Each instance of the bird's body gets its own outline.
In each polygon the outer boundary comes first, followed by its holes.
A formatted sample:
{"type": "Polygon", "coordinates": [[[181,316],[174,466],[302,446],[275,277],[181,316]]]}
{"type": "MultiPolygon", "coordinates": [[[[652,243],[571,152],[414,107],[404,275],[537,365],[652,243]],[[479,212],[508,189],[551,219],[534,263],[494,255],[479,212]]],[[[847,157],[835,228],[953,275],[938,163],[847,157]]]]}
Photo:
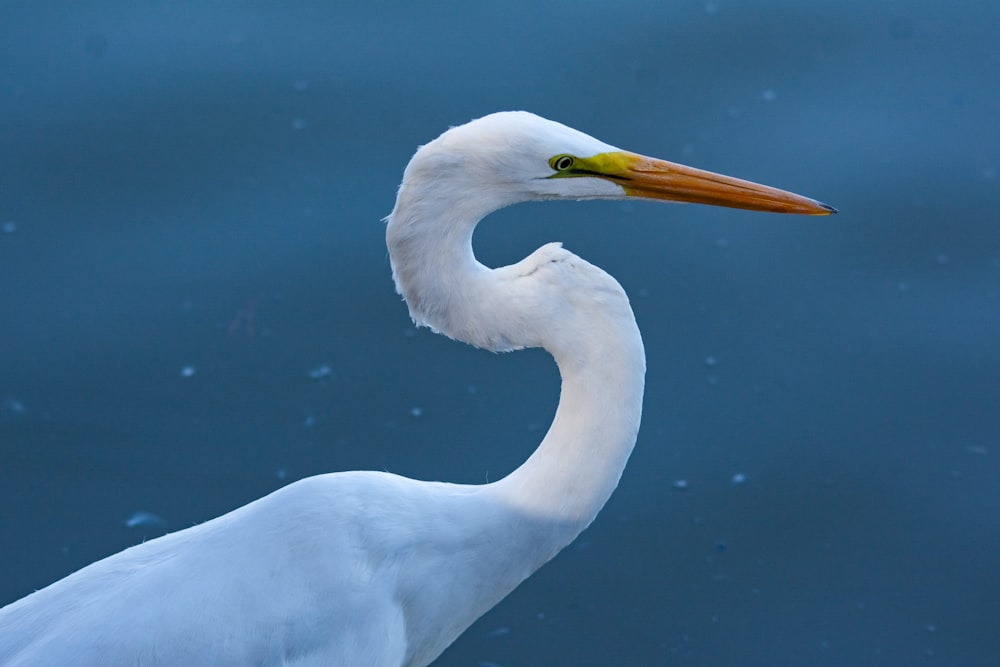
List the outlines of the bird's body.
{"type": "Polygon", "coordinates": [[[588,527],[615,488],[634,445],[640,419],[645,363],[641,339],[626,294],[610,275],[552,243],[513,265],[491,270],[474,259],[471,241],[476,222],[499,207],[531,199],[645,196],[808,213],[830,212],[813,201],[758,186],[748,195],[742,182],[690,170],[681,175],[710,181],[699,188],[682,183],[681,197],[662,182],[665,164],[622,151],[569,128],[521,111],[495,114],[451,130],[418,151],[407,168],[386,232],[394,278],[417,323],[491,351],[543,346],[558,362],[563,385],[553,424],[533,455],[509,476],[484,486],[417,481],[379,471],[332,473],[303,479],[214,520],[138,545],[89,566],[0,610],[0,665],[266,665],[427,666],[475,620],[588,527]],[[720,183],[736,191],[719,193],[720,183]]]}
{"type": "Polygon", "coordinates": [[[523,519],[475,486],[424,483],[385,473],[355,472],[314,476],[292,484],[217,519],[153,540],[91,565],[5,609],[0,624],[0,665],[380,665],[428,664],[470,623],[503,595],[482,596],[484,585],[491,592],[511,589],[530,573],[521,562],[510,559],[511,536],[533,533],[539,550],[548,542],[546,522],[523,519]],[[475,511],[483,520],[469,526],[466,512],[475,511]],[[480,572],[489,564],[490,580],[480,572]]]}

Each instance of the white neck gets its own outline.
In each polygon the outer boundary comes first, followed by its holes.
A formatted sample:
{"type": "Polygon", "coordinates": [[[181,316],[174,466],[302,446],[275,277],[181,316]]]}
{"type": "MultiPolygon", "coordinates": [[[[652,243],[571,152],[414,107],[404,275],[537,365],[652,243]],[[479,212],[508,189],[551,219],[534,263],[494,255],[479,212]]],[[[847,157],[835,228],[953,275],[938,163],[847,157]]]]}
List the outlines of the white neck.
{"type": "Polygon", "coordinates": [[[630,318],[631,330],[621,327],[601,330],[604,323],[591,321],[590,325],[605,335],[579,338],[577,349],[567,352],[546,348],[556,359],[562,379],[560,398],[552,424],[536,451],[518,468],[495,485],[499,494],[507,503],[528,515],[562,524],[566,531],[560,536],[553,535],[552,555],[571,541],[593,521],[616,487],[635,443],[640,420],[645,368],[642,344],[634,319],[630,318]]]}
{"type": "Polygon", "coordinates": [[[414,320],[450,337],[493,351],[542,346],[556,359],[562,379],[560,401],[550,429],[533,455],[509,476],[488,486],[488,492],[524,520],[525,534],[504,537],[524,545],[517,552],[534,554],[520,578],[527,576],[562,549],[593,521],[616,487],[635,442],[640,419],[645,366],[642,341],[624,291],[612,277],[555,244],[545,246],[515,265],[490,270],[478,262],[472,253],[472,233],[482,211],[467,211],[464,220],[456,219],[456,207],[422,201],[409,205],[405,183],[395,209],[388,219],[387,242],[397,288],[407,301],[414,320]]]}

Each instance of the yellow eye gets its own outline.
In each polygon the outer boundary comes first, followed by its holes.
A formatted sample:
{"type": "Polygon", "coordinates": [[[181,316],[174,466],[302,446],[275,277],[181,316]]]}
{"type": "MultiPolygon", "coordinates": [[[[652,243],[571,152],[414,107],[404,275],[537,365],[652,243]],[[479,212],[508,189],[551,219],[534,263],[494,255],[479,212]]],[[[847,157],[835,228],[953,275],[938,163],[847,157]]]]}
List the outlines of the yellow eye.
{"type": "Polygon", "coordinates": [[[575,163],[575,158],[570,155],[560,155],[550,159],[550,166],[557,171],[565,171],[573,167],[575,163]]]}

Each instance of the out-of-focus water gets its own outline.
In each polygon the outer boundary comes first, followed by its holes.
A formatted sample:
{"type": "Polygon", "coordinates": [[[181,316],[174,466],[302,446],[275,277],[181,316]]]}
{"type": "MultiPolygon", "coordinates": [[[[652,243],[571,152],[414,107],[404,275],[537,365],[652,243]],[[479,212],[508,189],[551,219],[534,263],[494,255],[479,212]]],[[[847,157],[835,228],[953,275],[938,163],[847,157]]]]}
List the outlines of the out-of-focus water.
{"type": "Polygon", "coordinates": [[[426,479],[479,482],[504,475],[528,456],[550,420],[559,388],[554,364],[538,350],[496,357],[412,328],[390,281],[381,218],[391,209],[398,180],[413,149],[450,126],[496,110],[524,108],[571,125],[618,146],[798,191],[841,208],[833,219],[784,217],[702,207],[598,202],[525,205],[493,215],[477,233],[477,252],[490,265],[513,261],[554,239],[617,276],[630,294],[646,342],[649,370],[645,414],[637,448],[615,497],[582,537],[473,627],[439,660],[438,665],[990,665],[1000,653],[1000,84],[1000,4],[980,2],[566,2],[546,3],[224,3],[42,2],[0,4],[0,605],[131,544],[217,516],[295,479],[321,472],[369,467],[426,479]]]}

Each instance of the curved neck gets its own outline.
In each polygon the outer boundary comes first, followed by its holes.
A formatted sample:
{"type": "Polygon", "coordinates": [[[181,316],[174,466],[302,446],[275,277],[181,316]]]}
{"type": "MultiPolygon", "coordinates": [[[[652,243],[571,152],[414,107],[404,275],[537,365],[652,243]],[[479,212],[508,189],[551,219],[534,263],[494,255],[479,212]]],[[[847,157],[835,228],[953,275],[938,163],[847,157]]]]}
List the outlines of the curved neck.
{"type": "Polygon", "coordinates": [[[491,312],[484,310],[478,293],[491,270],[478,262],[472,251],[472,236],[477,222],[496,207],[471,208],[465,198],[429,200],[419,196],[420,187],[410,188],[405,178],[393,211],[387,218],[386,240],[396,289],[404,297],[414,323],[463,342],[495,351],[514,349],[517,345],[505,344],[496,334],[502,327],[491,312]],[[479,318],[485,317],[489,320],[481,326],[479,318]]]}
{"type": "Polygon", "coordinates": [[[395,209],[388,219],[387,241],[398,291],[404,295],[415,321],[456,339],[493,350],[542,346],[556,359],[562,380],[560,399],[552,425],[536,451],[515,472],[483,489],[524,520],[525,535],[504,537],[527,546],[521,553],[534,552],[533,562],[526,564],[525,576],[552,557],[593,521],[616,487],[636,440],[641,413],[645,366],[642,341],[625,293],[612,276],[554,244],[544,246],[517,264],[489,270],[474,258],[471,243],[475,222],[463,224],[452,217],[443,220],[406,203],[405,183],[395,209]]]}
{"type": "Polygon", "coordinates": [[[558,364],[562,381],[559,403],[551,426],[535,452],[511,474],[495,483],[497,493],[506,503],[527,515],[562,526],[565,531],[561,536],[553,535],[556,551],[566,545],[593,521],[616,487],[635,443],[641,416],[645,365],[642,344],[638,331],[631,319],[632,327],[603,328],[603,323],[590,323],[605,335],[581,337],[581,346],[570,356],[550,349],[558,364]]]}

